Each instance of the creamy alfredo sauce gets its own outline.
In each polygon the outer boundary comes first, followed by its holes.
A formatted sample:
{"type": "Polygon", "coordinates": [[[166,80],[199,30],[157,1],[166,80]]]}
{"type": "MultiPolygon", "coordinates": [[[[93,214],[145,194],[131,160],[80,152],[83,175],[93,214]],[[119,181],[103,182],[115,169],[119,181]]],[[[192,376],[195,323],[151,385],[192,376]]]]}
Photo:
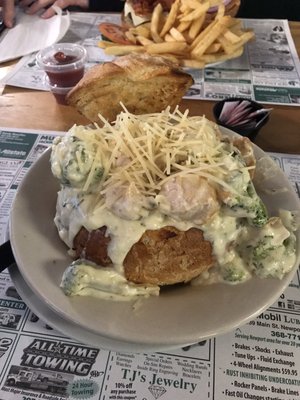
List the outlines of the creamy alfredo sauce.
{"type": "Polygon", "coordinates": [[[213,244],[213,252],[216,259],[216,266],[192,281],[192,285],[201,284],[207,284],[219,282],[238,283],[250,279],[253,273],[263,277],[282,278],[293,266],[296,260],[296,256],[292,245],[290,249],[282,244],[286,239],[295,240],[294,236],[286,229],[279,218],[272,219],[263,229],[241,224],[237,218],[221,213],[212,218],[208,224],[200,226],[191,222],[179,221],[164,215],[157,210],[153,211],[139,220],[132,221],[121,219],[105,208],[95,206],[97,195],[84,196],[82,201],[78,197],[78,191],[69,188],[65,188],[58,193],[57,212],[55,219],[60,237],[71,249],[74,238],[82,226],[89,230],[93,230],[103,226],[107,226],[107,234],[112,238],[108,246],[108,255],[113,262],[114,268],[96,268],[82,261],[76,262],[67,269],[64,275],[62,285],[67,293],[75,292],[81,295],[95,295],[106,298],[129,299],[138,295],[159,294],[159,288],[140,285],[129,284],[123,276],[123,261],[133,244],[137,242],[147,229],[154,230],[168,225],[184,231],[194,227],[201,229],[204,233],[205,238],[213,244]],[[260,242],[262,246],[262,253],[257,255],[254,261],[253,251],[260,242]],[[69,284],[77,273],[80,277],[76,286],[70,289],[69,284]]]}
{"type": "Polygon", "coordinates": [[[296,260],[294,231],[292,213],[284,212],[281,217],[267,218],[264,208],[254,189],[249,173],[237,149],[226,142],[222,143],[217,128],[204,118],[189,119],[177,111],[173,114],[160,114],[149,117],[125,114],[118,127],[115,142],[110,142],[113,129],[109,126],[100,131],[95,139],[91,139],[95,133],[82,127],[74,127],[65,137],[54,142],[51,160],[52,172],[63,184],[58,196],[55,221],[61,239],[72,249],[74,238],[82,226],[91,231],[106,225],[111,240],[108,246],[108,255],[112,261],[112,268],[97,268],[84,260],[75,261],[65,271],[61,286],[67,295],[96,295],[104,298],[127,299],[138,296],[158,295],[160,289],[155,286],[136,285],[125,280],[123,272],[123,261],[134,243],[138,242],[146,230],[157,230],[165,226],[173,226],[182,231],[195,227],[202,230],[206,239],[212,242],[215,266],[194,280],[191,284],[207,284],[217,282],[239,283],[248,279],[254,274],[263,277],[282,278],[293,266],[296,260]],[[138,174],[142,168],[146,177],[151,173],[148,184],[151,195],[141,195],[145,189],[135,177],[136,171],[126,180],[130,172],[128,167],[136,163],[135,157],[142,160],[136,168],[138,174]],[[160,127],[166,122],[172,121],[171,141],[159,132],[157,142],[153,142],[153,127],[150,135],[148,131],[152,118],[160,127]],[[142,150],[138,155],[137,147],[133,147],[133,155],[128,150],[130,140],[134,143],[130,128],[141,123],[143,128],[137,133],[138,147],[144,142],[142,150]],[[160,158],[162,153],[154,154],[155,145],[165,140],[166,155],[165,166],[160,158]],[[118,152],[115,148],[121,148],[118,137],[122,132],[127,146],[118,152]],[[166,183],[157,190],[153,179],[154,175],[166,183]],[[178,168],[178,173],[170,180],[166,174],[172,168],[178,168]],[[163,166],[159,172],[154,164],[155,156],[163,166]],[[177,136],[173,126],[175,118],[179,119],[177,136]],[[111,186],[104,186],[108,180],[112,180],[111,186]],[[115,172],[108,176],[113,164],[115,172]],[[215,187],[221,200],[217,200],[215,187]],[[182,165],[182,154],[186,154],[184,161],[182,165]],[[143,160],[140,154],[147,154],[143,160]],[[117,184],[119,178],[122,184],[117,184]],[[186,129],[187,135],[182,134],[186,129]]]}
{"type": "Polygon", "coordinates": [[[93,230],[103,226],[107,226],[107,233],[111,238],[107,251],[114,267],[112,271],[110,268],[96,269],[81,261],[71,265],[66,271],[63,278],[62,285],[66,290],[67,293],[76,292],[76,294],[85,295],[89,294],[107,298],[109,293],[116,295],[119,300],[120,295],[124,296],[128,299],[133,296],[139,295],[158,294],[160,289],[158,287],[129,284],[124,277],[123,272],[123,262],[132,245],[136,243],[147,229],[156,230],[168,225],[174,226],[180,230],[188,230],[194,224],[181,221],[177,221],[164,215],[158,211],[150,212],[144,217],[138,220],[128,220],[122,219],[103,206],[97,207],[96,203],[98,195],[87,195],[81,200],[79,191],[68,188],[64,188],[58,193],[57,210],[55,221],[61,238],[71,249],[74,238],[82,226],[89,230],[93,230]],[[76,284],[76,288],[69,289],[77,270],[81,277],[79,284],[76,284]]]}

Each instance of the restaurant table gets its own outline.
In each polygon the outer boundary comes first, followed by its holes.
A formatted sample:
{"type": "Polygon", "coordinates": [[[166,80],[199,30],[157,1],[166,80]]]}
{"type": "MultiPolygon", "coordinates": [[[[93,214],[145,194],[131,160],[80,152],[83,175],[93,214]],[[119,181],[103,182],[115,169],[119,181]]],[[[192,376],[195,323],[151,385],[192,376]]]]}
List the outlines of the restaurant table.
{"type": "MultiPolygon", "coordinates": [[[[0,125],[8,127],[33,129],[66,131],[74,124],[84,124],[89,122],[71,107],[57,104],[53,95],[49,92],[45,92],[14,87],[6,86],[0,99],[0,125]]],[[[265,151],[300,154],[300,110],[298,106],[272,105],[273,110],[268,123],[261,130],[255,141],[255,143],[265,151]]],[[[183,99],[180,105],[182,110],[188,108],[190,111],[190,115],[201,115],[205,114],[208,118],[213,119],[212,109],[215,102],[206,100],[191,100],[183,99]]],[[[300,55],[300,22],[289,22],[291,33],[294,40],[298,55],[300,55]]],[[[2,78],[13,66],[14,62],[0,65],[0,78],[2,78]]]]}

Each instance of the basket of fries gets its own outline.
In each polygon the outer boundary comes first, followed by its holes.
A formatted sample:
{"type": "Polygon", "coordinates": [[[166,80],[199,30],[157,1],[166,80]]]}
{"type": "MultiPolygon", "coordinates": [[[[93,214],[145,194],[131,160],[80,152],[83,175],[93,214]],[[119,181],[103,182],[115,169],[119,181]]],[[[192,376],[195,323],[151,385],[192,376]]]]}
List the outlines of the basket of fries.
{"type": "Polygon", "coordinates": [[[135,27],[123,28],[124,44],[103,40],[99,44],[106,54],[118,56],[135,52],[143,52],[153,55],[158,55],[166,57],[172,60],[180,66],[194,68],[203,68],[208,65],[239,57],[243,54],[245,44],[255,37],[253,30],[243,28],[241,20],[234,16],[238,10],[240,0],[233,0],[229,2],[210,0],[175,0],[171,6],[170,11],[166,13],[160,3],[156,5],[152,13],[150,21],[135,27]]]}

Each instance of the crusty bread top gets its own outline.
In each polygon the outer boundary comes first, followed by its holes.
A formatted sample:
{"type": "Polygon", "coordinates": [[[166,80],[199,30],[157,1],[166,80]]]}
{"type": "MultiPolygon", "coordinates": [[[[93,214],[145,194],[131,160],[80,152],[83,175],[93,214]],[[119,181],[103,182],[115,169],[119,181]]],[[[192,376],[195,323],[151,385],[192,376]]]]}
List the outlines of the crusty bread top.
{"type": "Polygon", "coordinates": [[[186,231],[181,231],[171,226],[167,226],[158,230],[147,230],[138,242],[134,244],[128,253],[124,261],[124,273],[127,280],[140,284],[169,285],[184,282],[188,282],[213,266],[215,261],[213,257],[211,243],[205,239],[202,230],[195,228],[191,228],[186,231]]]}
{"type": "Polygon", "coordinates": [[[179,67],[170,60],[165,58],[156,56],[152,56],[145,54],[132,53],[132,54],[125,56],[117,58],[113,63],[124,69],[130,76],[132,80],[136,81],[149,79],[159,75],[163,75],[172,73],[182,75],[183,73],[186,77],[187,74],[182,71],[179,67]]]}
{"type": "MultiPolygon", "coordinates": [[[[127,254],[124,261],[124,274],[127,280],[138,284],[169,285],[184,282],[188,282],[213,266],[215,261],[212,252],[212,246],[210,242],[205,239],[203,233],[200,229],[192,228],[186,231],[181,231],[174,227],[170,226],[166,226],[157,230],[146,230],[138,242],[133,245],[127,254]]],[[[107,229],[103,226],[98,229],[90,231],[82,227],[74,239],[73,248],[77,259],[83,258],[93,262],[103,267],[108,266],[112,262],[108,255],[108,246],[111,239],[107,233],[107,229]]]]}
{"type": "Polygon", "coordinates": [[[98,113],[110,121],[115,120],[116,116],[122,109],[121,103],[123,103],[129,112],[137,114],[160,112],[168,106],[174,107],[178,104],[187,90],[193,83],[193,78],[188,74],[184,72],[171,62],[161,57],[155,57],[144,54],[131,54],[126,56],[120,57],[113,61],[98,65],[90,69],[81,80],[67,95],[67,102],[76,108],[79,112],[92,121],[99,121],[98,113]]]}

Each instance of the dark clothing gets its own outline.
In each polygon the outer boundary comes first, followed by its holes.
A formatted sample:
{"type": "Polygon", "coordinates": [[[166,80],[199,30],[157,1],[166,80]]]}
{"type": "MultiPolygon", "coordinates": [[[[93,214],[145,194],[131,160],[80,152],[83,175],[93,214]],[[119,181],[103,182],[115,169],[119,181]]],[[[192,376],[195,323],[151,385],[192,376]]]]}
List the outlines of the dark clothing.
{"type": "MultiPolygon", "coordinates": [[[[300,21],[300,0],[241,0],[240,8],[237,17],[243,18],[272,19],[287,19],[293,21],[300,21]]],[[[89,11],[94,11],[105,12],[110,11],[121,12],[124,7],[124,0],[90,0],[89,5],[89,11]]]]}
{"type": "Polygon", "coordinates": [[[104,12],[111,11],[120,12],[123,10],[124,6],[124,1],[120,0],[90,0],[89,3],[89,11],[93,12],[94,11],[104,12]]]}
{"type": "Polygon", "coordinates": [[[300,21],[300,0],[241,0],[240,8],[237,16],[243,18],[270,19],[287,19],[291,21],[300,21]]]}

